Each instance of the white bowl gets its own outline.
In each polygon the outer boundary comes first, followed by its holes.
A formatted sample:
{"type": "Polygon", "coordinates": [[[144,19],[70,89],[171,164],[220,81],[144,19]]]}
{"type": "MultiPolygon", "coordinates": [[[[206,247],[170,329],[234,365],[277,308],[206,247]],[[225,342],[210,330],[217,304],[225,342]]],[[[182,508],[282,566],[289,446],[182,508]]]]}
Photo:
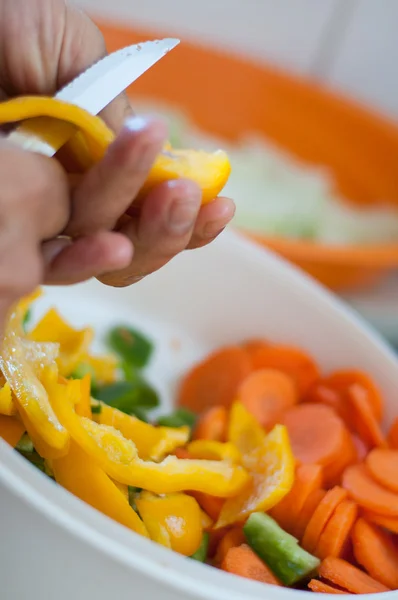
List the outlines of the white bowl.
{"type": "MultiPolygon", "coordinates": [[[[107,288],[93,282],[67,289],[52,288],[40,303],[41,311],[54,304],[76,324],[94,324],[100,334],[114,322],[128,322],[136,325],[154,337],[158,348],[149,375],[161,388],[168,403],[171,399],[176,380],[193,361],[219,345],[254,336],[300,345],[314,355],[325,370],[347,367],[358,367],[371,373],[380,386],[387,401],[386,421],[398,412],[396,390],[398,363],[392,352],[372,331],[333,297],[286,263],[232,234],[225,234],[211,247],[181,256],[160,272],[137,285],[124,290],[107,288]]],[[[234,577],[182,557],[134,534],[81,502],[33,468],[0,440],[0,596],[2,600],[101,600],[139,598],[145,600],[228,600],[293,599],[299,592],[261,585],[234,577]]]]}

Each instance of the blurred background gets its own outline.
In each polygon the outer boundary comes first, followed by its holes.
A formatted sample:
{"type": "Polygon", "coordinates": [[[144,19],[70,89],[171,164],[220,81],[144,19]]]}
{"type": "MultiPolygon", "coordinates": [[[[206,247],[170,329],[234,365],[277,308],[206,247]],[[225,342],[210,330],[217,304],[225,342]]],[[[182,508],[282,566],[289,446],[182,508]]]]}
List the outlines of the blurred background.
{"type": "Polygon", "coordinates": [[[169,119],[171,141],[175,146],[222,147],[230,152],[233,172],[227,191],[238,202],[235,226],[261,244],[272,248],[313,275],[349,302],[398,347],[398,4],[395,0],[195,0],[78,0],[78,4],[92,15],[103,30],[110,50],[131,43],[160,36],[178,36],[183,44],[131,88],[130,94],[138,110],[162,112],[169,119]]]}

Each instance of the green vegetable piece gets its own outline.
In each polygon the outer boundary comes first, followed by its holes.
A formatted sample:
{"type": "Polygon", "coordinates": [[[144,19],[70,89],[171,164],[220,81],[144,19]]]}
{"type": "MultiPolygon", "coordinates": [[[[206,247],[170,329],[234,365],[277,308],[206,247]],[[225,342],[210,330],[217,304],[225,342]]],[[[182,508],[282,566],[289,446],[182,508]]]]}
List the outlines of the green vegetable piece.
{"type": "Polygon", "coordinates": [[[134,382],[121,381],[101,387],[96,390],[95,398],[103,402],[128,414],[135,414],[138,409],[149,409],[156,408],[159,404],[159,398],[157,392],[147,383],[143,379],[138,379],[134,382]]]}
{"type": "Polygon", "coordinates": [[[31,320],[32,312],[30,308],[28,308],[24,316],[22,325],[25,332],[27,331],[30,320],[31,320]]]}
{"type": "Polygon", "coordinates": [[[15,448],[20,452],[28,454],[34,452],[34,446],[32,441],[27,433],[24,433],[15,448]]]}
{"type": "Polygon", "coordinates": [[[20,454],[34,466],[44,473],[46,473],[45,464],[44,459],[34,450],[31,452],[26,452],[18,450],[19,454],[20,454]]]}
{"type": "Polygon", "coordinates": [[[132,410],[131,415],[144,422],[149,423],[150,421],[147,414],[146,410],[140,407],[136,407],[132,410]]]}
{"type": "Polygon", "coordinates": [[[157,425],[168,427],[175,427],[188,426],[192,429],[195,425],[197,417],[194,413],[186,409],[181,408],[176,410],[171,414],[159,417],[157,421],[157,425]]]}
{"type": "Polygon", "coordinates": [[[244,531],[247,541],[250,546],[256,553],[269,567],[272,571],[285,585],[290,586],[295,584],[303,579],[313,576],[316,572],[320,564],[319,559],[310,554],[301,548],[298,544],[298,540],[280,528],[278,524],[270,517],[264,513],[257,512],[252,514],[249,518],[244,527],[244,531]]]}
{"type": "Polygon", "coordinates": [[[100,414],[102,410],[102,405],[100,404],[92,404],[91,406],[91,410],[92,414],[100,414]]]}
{"type": "Polygon", "coordinates": [[[133,486],[128,486],[128,491],[129,503],[135,512],[138,512],[136,504],[136,498],[142,490],[140,488],[133,486]]]}
{"type": "Polygon", "coordinates": [[[126,363],[135,367],[140,368],[145,367],[148,363],[153,351],[153,344],[139,332],[131,328],[123,326],[119,326],[111,330],[108,337],[108,344],[122,359],[126,363]]]}
{"type": "Polygon", "coordinates": [[[206,531],[203,535],[201,543],[198,549],[190,558],[197,561],[204,563],[207,559],[209,543],[209,535],[206,531]]]}

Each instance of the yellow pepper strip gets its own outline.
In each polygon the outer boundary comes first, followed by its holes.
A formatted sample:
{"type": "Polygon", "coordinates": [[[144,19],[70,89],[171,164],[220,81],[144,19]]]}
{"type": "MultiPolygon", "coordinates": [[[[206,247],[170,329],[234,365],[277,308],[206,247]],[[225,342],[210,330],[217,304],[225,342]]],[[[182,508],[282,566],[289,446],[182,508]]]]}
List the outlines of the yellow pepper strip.
{"type": "Polygon", "coordinates": [[[202,527],[204,531],[208,531],[212,529],[214,525],[214,521],[210,518],[208,514],[201,509],[201,521],[202,527]]]}
{"type": "Polygon", "coordinates": [[[50,309],[36,326],[29,334],[30,339],[37,342],[48,342],[48,340],[59,344],[60,351],[57,362],[61,375],[68,377],[86,354],[93,338],[93,330],[90,328],[85,328],[81,330],[77,330],[73,328],[67,323],[63,319],[55,309],[50,309]]]}
{"type": "Polygon", "coordinates": [[[189,439],[190,431],[186,426],[177,428],[159,427],[155,427],[136,418],[109,406],[103,403],[99,403],[101,406],[101,412],[93,415],[94,420],[100,424],[112,426],[121,432],[124,437],[132,441],[137,448],[139,457],[145,460],[160,460],[166,455],[171,453],[178,447],[185,445],[189,439]]]}
{"type": "Polygon", "coordinates": [[[26,428],[33,441],[38,452],[45,458],[52,458],[66,453],[68,449],[69,435],[67,431],[59,422],[50,404],[46,390],[37,376],[32,365],[26,357],[25,348],[23,344],[23,337],[22,322],[27,306],[27,300],[23,299],[17,306],[8,319],[5,333],[0,350],[0,368],[10,386],[14,396],[14,401],[26,428]]]}
{"type": "Polygon", "coordinates": [[[0,415],[0,437],[10,445],[13,447],[15,447],[25,432],[25,428],[22,422],[16,418],[2,415],[0,415]]]}
{"type": "Polygon", "coordinates": [[[88,417],[86,418],[92,419],[91,402],[91,378],[90,374],[86,374],[81,380],[74,380],[80,384],[80,396],[78,401],[75,407],[76,413],[81,416],[88,417]]]}
{"type": "MultiPolygon", "coordinates": [[[[76,132],[63,149],[68,151],[80,172],[84,172],[103,157],[109,145],[115,138],[114,134],[99,117],[94,116],[74,105],[52,98],[36,96],[26,96],[6,101],[0,104],[0,124],[15,122],[30,119],[25,125],[30,132],[52,146],[60,148],[72,133],[76,132]]],[[[225,185],[230,174],[231,168],[227,154],[220,150],[212,153],[192,150],[175,150],[168,144],[157,158],[141,191],[138,198],[143,197],[155,186],[162,182],[179,178],[188,178],[194,180],[202,190],[202,204],[208,203],[216,197],[225,185]]]]}
{"type": "Polygon", "coordinates": [[[111,481],[114,483],[114,484],[123,495],[128,502],[129,500],[129,495],[128,486],[125,484],[120,483],[114,480],[111,481]]]}
{"type": "MultiPolygon", "coordinates": [[[[201,511],[195,499],[185,494],[172,494],[160,497],[145,491],[140,493],[136,499],[136,506],[150,534],[152,523],[157,522],[157,529],[161,528],[167,530],[171,548],[175,551],[185,556],[190,556],[199,548],[203,535],[201,511]]],[[[158,531],[155,530],[156,540],[162,543],[159,539],[158,531]]]]}
{"type": "Polygon", "coordinates": [[[10,386],[7,381],[0,390],[0,414],[8,416],[12,416],[16,414],[17,410],[15,404],[13,400],[10,386]]]}
{"type": "Polygon", "coordinates": [[[88,454],[94,458],[102,469],[113,479],[125,484],[145,489],[160,494],[179,492],[184,490],[201,491],[220,497],[230,497],[239,493],[249,481],[249,476],[243,468],[216,461],[188,460],[180,460],[173,456],[168,457],[159,463],[141,460],[137,455],[137,450],[133,442],[127,439],[117,430],[109,426],[99,424],[76,414],[71,403],[63,401],[63,394],[59,392],[60,384],[52,382],[49,391],[53,408],[60,421],[69,432],[71,436],[81,447],[88,454]]]}
{"type": "Polygon", "coordinates": [[[227,437],[229,442],[233,444],[240,452],[242,456],[246,456],[264,444],[265,436],[265,432],[252,414],[248,412],[244,405],[239,402],[235,402],[232,406],[230,412],[230,416],[227,437]]]}
{"type": "Polygon", "coordinates": [[[242,460],[242,457],[239,451],[235,445],[229,442],[224,443],[210,440],[194,440],[187,445],[187,449],[192,458],[212,460],[228,461],[233,464],[240,464],[242,460]]]}
{"type": "Polygon", "coordinates": [[[109,384],[115,382],[117,378],[117,372],[119,364],[118,360],[113,355],[93,356],[90,355],[86,357],[84,362],[91,368],[94,374],[96,382],[101,385],[109,384]]]}
{"type": "Polygon", "coordinates": [[[67,455],[61,458],[52,461],[52,467],[56,481],[70,492],[99,511],[143,536],[148,537],[148,533],[144,524],[136,513],[130,506],[126,498],[106,474],[76,443],[72,441],[67,455]]]}
{"type": "Polygon", "coordinates": [[[252,451],[251,455],[243,458],[243,463],[249,467],[252,477],[251,485],[235,498],[228,499],[223,506],[215,528],[221,528],[234,523],[244,521],[252,512],[268,510],[274,506],[291,490],[294,480],[294,471],[295,463],[286,427],[281,425],[276,425],[266,437],[263,445],[252,451]]]}

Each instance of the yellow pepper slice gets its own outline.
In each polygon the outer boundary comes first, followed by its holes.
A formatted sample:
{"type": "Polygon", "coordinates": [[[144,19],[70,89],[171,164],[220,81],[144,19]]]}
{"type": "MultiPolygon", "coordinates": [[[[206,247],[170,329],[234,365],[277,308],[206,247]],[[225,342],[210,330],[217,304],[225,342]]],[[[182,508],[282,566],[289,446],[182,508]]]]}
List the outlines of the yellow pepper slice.
{"type": "Polygon", "coordinates": [[[103,385],[109,384],[115,382],[117,378],[117,372],[119,364],[118,360],[113,355],[106,355],[98,356],[90,355],[85,358],[84,363],[88,365],[92,370],[94,374],[95,380],[98,384],[103,385]]]}
{"type": "Polygon", "coordinates": [[[72,437],[98,464],[111,478],[123,483],[145,489],[160,494],[179,492],[185,490],[202,491],[218,497],[231,497],[240,492],[248,482],[249,476],[243,468],[216,461],[190,460],[180,460],[173,456],[168,457],[159,463],[141,460],[137,455],[137,450],[134,444],[113,427],[99,424],[76,414],[71,403],[64,401],[63,393],[59,391],[62,385],[48,379],[46,383],[54,410],[61,423],[66,427],[72,437]]]}
{"type": "Polygon", "coordinates": [[[100,424],[112,426],[121,432],[125,438],[133,441],[138,451],[138,455],[145,460],[151,459],[157,461],[174,451],[178,447],[185,445],[189,439],[190,431],[188,427],[171,428],[165,427],[155,427],[136,418],[109,406],[103,403],[95,402],[101,406],[100,413],[93,415],[94,420],[100,424]]]}
{"type": "MultiPolygon", "coordinates": [[[[68,150],[77,171],[84,172],[104,156],[106,149],[114,139],[114,134],[99,117],[90,114],[77,106],[52,98],[36,96],[26,96],[6,101],[0,104],[0,124],[30,119],[25,125],[32,134],[51,145],[61,147],[72,133],[76,133],[63,150],[68,150]]],[[[226,184],[231,170],[226,152],[218,151],[212,153],[190,150],[175,150],[168,144],[155,162],[139,195],[141,197],[148,193],[153,187],[162,182],[179,178],[188,178],[195,181],[202,190],[202,203],[205,204],[215,198],[226,184]]],[[[60,152],[59,159],[66,153],[60,152]]]]}
{"type": "Polygon", "coordinates": [[[231,443],[240,451],[241,455],[245,457],[253,451],[263,445],[265,438],[265,432],[256,419],[240,402],[235,402],[231,408],[227,435],[228,441],[231,443]]]}
{"type": "Polygon", "coordinates": [[[14,402],[12,396],[11,387],[7,381],[0,390],[0,414],[8,416],[12,416],[16,414],[17,410],[14,402]]]}
{"type": "Polygon", "coordinates": [[[111,481],[114,483],[114,484],[123,495],[128,502],[129,500],[129,495],[128,486],[125,484],[123,484],[114,480],[111,481]]]}
{"type": "Polygon", "coordinates": [[[51,341],[59,344],[59,354],[57,362],[61,375],[68,377],[87,353],[93,338],[93,330],[90,328],[85,328],[81,330],[77,330],[71,327],[60,315],[55,309],[50,309],[36,326],[29,334],[30,339],[37,342],[46,342],[51,341]]]}
{"type": "Polygon", "coordinates": [[[160,497],[148,492],[143,491],[136,499],[137,508],[150,534],[154,523],[157,523],[154,533],[157,541],[162,544],[162,540],[159,534],[159,529],[167,532],[168,536],[163,538],[169,541],[171,549],[185,556],[191,556],[198,548],[201,542],[203,533],[201,512],[198,504],[195,499],[185,494],[172,494],[160,497]]]}
{"type": "Polygon", "coordinates": [[[81,380],[76,380],[74,381],[80,384],[80,396],[78,401],[75,407],[76,412],[78,415],[86,417],[90,419],[92,418],[91,403],[91,379],[90,374],[86,374],[81,380]]]}
{"type": "Polygon", "coordinates": [[[25,432],[25,428],[22,422],[16,418],[2,415],[0,415],[0,437],[10,445],[13,447],[15,447],[25,432]]]}
{"type": "Polygon", "coordinates": [[[202,527],[204,531],[208,531],[212,529],[214,524],[214,522],[206,512],[204,512],[201,508],[201,521],[202,527]]]}
{"type": "Polygon", "coordinates": [[[227,500],[224,504],[215,527],[218,529],[234,523],[243,521],[254,511],[266,511],[274,506],[291,490],[294,480],[294,471],[295,463],[286,427],[278,425],[265,437],[264,442],[248,454],[242,457],[243,463],[252,475],[251,484],[240,494],[233,498],[227,500]]]}
{"type": "Polygon", "coordinates": [[[52,469],[57,482],[79,498],[104,514],[143,536],[148,537],[148,533],[144,524],[136,513],[130,506],[126,498],[108,476],[76,443],[72,441],[67,455],[61,458],[52,461],[52,469]]]}
{"type": "Polygon", "coordinates": [[[242,460],[241,454],[235,445],[229,442],[224,443],[210,440],[194,440],[187,445],[187,449],[192,458],[212,460],[228,461],[233,464],[240,464],[242,460]]]}

